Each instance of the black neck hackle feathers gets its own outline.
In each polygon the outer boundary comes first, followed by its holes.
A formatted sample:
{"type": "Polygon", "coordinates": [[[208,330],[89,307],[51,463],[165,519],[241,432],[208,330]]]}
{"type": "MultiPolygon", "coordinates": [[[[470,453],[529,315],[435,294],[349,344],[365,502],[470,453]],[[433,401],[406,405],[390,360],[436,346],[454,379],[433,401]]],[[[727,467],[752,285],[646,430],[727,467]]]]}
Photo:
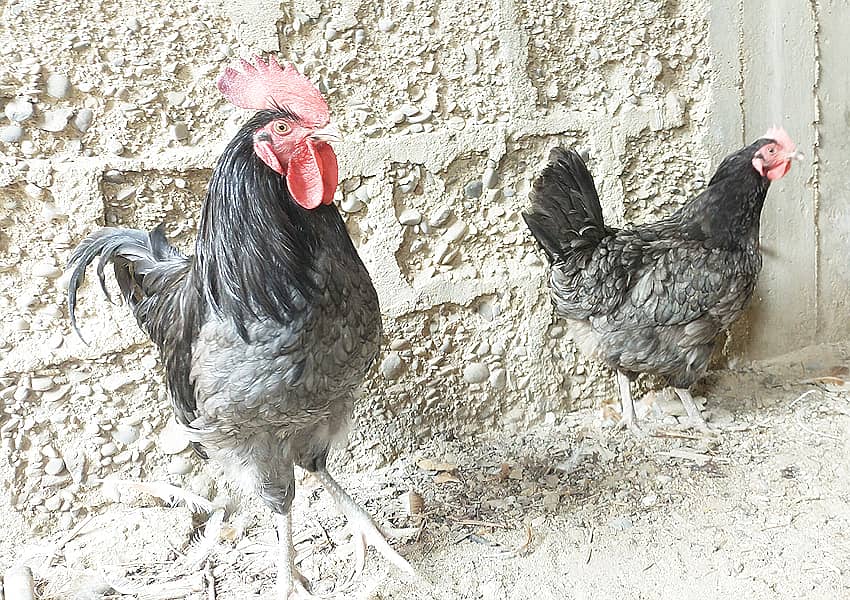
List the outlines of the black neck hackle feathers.
{"type": "Polygon", "coordinates": [[[286,111],[266,110],[259,112],[245,124],[227,146],[212,175],[202,213],[196,247],[196,269],[206,302],[216,313],[236,316],[236,323],[243,323],[246,317],[268,317],[280,323],[286,322],[289,314],[303,308],[317,292],[313,260],[320,249],[331,245],[353,252],[353,246],[335,205],[323,205],[308,211],[294,202],[286,185],[286,180],[262,162],[253,150],[253,134],[273,119],[291,117],[286,111]],[[289,273],[289,278],[278,277],[281,272],[289,273]]]}

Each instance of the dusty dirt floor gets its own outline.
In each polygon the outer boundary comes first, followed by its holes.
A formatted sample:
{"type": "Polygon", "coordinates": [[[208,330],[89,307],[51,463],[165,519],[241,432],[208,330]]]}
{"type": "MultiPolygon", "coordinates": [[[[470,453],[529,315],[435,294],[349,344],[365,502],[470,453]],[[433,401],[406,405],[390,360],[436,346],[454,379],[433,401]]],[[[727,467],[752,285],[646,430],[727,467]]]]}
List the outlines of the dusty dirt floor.
{"type": "MultiPolygon", "coordinates": [[[[850,345],[822,346],[738,369],[711,372],[698,392],[704,395],[711,434],[694,433],[671,414],[677,406],[661,394],[643,399],[645,438],[604,427],[598,410],[573,412],[557,424],[543,424],[517,435],[497,434],[466,442],[438,439],[387,468],[356,472],[339,469],[339,478],[382,522],[401,527],[420,526],[418,535],[392,542],[417,570],[417,577],[405,576],[371,550],[364,573],[351,579],[353,556],[343,520],[324,491],[308,476],[302,477],[293,511],[299,569],[313,581],[315,594],[329,598],[424,599],[783,598],[850,599],[850,345]]],[[[92,485],[90,516],[71,529],[41,536],[28,530],[28,514],[1,507],[0,568],[26,563],[35,571],[37,598],[176,598],[209,599],[274,598],[274,534],[269,514],[252,498],[244,498],[221,481],[214,465],[207,464],[172,482],[210,501],[204,507],[169,506],[150,495],[120,484],[92,485]]]]}

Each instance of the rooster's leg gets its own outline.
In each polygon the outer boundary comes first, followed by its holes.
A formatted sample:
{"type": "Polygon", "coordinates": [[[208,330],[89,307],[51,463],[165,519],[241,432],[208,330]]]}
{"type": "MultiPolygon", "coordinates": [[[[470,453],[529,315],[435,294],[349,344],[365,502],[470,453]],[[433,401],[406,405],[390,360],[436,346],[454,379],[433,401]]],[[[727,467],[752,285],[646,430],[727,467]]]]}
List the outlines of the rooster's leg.
{"type": "Polygon", "coordinates": [[[691,394],[687,389],[679,388],[674,388],[684,407],[690,420],[696,424],[697,428],[702,430],[707,429],[706,423],[701,414],[699,409],[694,400],[691,394]]]}
{"type": "Polygon", "coordinates": [[[620,397],[622,418],[617,427],[620,428],[626,428],[634,434],[641,435],[643,432],[638,425],[635,410],[634,403],[630,388],[630,381],[627,375],[618,369],[616,373],[620,397]]]}
{"type": "Polygon", "coordinates": [[[275,514],[280,550],[278,562],[278,590],[281,600],[289,600],[293,598],[315,598],[309,591],[309,582],[298,570],[295,565],[295,552],[292,540],[292,528],[291,513],[287,510],[287,514],[275,514]]]}
{"type": "Polygon", "coordinates": [[[417,528],[406,529],[378,528],[364,509],[351,498],[326,470],[320,469],[314,473],[325,489],[332,497],[340,510],[348,520],[355,546],[355,575],[362,571],[365,561],[366,546],[371,545],[380,553],[398,568],[411,574],[415,572],[408,562],[393,549],[386,540],[385,536],[394,537],[400,537],[417,532],[417,528]]]}

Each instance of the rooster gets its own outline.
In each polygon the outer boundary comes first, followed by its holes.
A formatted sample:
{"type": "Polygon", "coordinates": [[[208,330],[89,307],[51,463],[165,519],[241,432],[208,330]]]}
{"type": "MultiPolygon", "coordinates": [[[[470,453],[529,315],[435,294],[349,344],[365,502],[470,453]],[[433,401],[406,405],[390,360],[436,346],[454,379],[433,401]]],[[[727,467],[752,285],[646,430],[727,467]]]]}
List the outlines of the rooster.
{"type": "Polygon", "coordinates": [[[724,158],[705,190],[672,214],[656,222],[620,230],[606,226],[592,176],[578,153],[556,148],[550,154],[549,163],[532,187],[531,210],[522,217],[548,258],[550,294],[557,314],[567,319],[582,350],[616,371],[623,416],[620,424],[639,434],[629,382],[639,373],[661,374],[676,391],[690,419],[703,429],[706,425],[688,389],[706,373],[715,338],[739,318],[752,294],[762,262],[759,246],[759,219],[769,185],[789,172],[792,160],[802,158],[786,131],[774,127],[752,144],[724,158]]]}
{"type": "Polygon", "coordinates": [[[282,598],[309,593],[309,582],[295,569],[290,507],[294,496],[294,464],[313,473],[347,518],[355,540],[357,573],[362,569],[368,543],[400,568],[411,573],[409,564],[388,544],[382,531],[325,469],[330,445],[344,437],[355,393],[379,351],[382,327],[377,293],[332,200],[338,181],[337,158],[328,142],[338,140],[338,131],[330,122],[328,106],[316,87],[290,64],[282,66],[271,56],[267,63],[258,57],[253,64],[241,60],[241,70],[228,67],[217,83],[222,94],[236,106],[257,111],[227,145],[210,179],[193,256],[185,256],[167,242],[162,225],[149,233],[131,229],[103,228],[84,240],[70,257],[68,299],[71,323],[78,333],[75,315],[77,292],[89,264],[99,256],[97,272],[105,294],[103,267],[111,262],[120,289],[138,323],[160,350],[174,414],[202,455],[218,460],[235,479],[257,493],[274,514],[279,541],[278,588],[282,598]]]}

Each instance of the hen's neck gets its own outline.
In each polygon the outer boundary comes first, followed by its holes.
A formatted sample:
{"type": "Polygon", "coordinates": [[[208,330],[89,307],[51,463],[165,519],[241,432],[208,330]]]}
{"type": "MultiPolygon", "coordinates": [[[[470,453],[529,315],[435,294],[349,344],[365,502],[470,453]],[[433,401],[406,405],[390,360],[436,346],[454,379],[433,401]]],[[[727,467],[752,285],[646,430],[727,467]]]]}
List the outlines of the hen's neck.
{"type": "Polygon", "coordinates": [[[713,176],[707,189],[678,211],[675,216],[690,236],[714,241],[723,246],[730,247],[745,245],[758,240],[760,217],[770,182],[752,168],[750,158],[754,152],[749,147],[726,158],[713,176]]]}

